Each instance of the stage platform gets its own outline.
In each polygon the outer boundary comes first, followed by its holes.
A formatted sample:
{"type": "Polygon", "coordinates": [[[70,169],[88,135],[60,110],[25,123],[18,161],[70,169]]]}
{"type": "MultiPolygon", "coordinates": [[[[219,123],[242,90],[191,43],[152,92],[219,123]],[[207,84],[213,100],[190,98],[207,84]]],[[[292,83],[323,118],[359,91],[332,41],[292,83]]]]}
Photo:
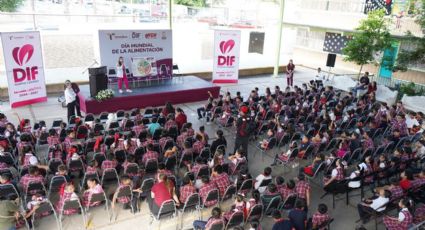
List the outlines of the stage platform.
{"type": "Polygon", "coordinates": [[[220,89],[220,87],[195,76],[187,76],[183,77],[166,80],[156,81],[149,84],[133,88],[130,82],[130,86],[133,92],[120,94],[115,83],[112,87],[115,92],[115,96],[112,98],[105,101],[99,102],[90,97],[89,85],[81,85],[79,94],[80,98],[81,111],[88,113],[98,114],[105,111],[108,112],[115,112],[119,110],[130,110],[134,108],[144,108],[149,107],[164,106],[166,102],[170,102],[174,104],[202,101],[208,99],[208,91],[210,91],[214,97],[218,97],[220,89]]]}

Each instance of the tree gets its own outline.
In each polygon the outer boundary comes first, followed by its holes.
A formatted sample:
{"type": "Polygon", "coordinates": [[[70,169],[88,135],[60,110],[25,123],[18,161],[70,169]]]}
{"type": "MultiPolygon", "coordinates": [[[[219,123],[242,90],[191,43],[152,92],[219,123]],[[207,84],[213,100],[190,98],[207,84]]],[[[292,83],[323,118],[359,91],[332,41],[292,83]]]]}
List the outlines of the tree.
{"type": "Polygon", "coordinates": [[[204,7],[205,5],[205,0],[174,0],[174,4],[184,5],[189,6],[200,7],[204,7]]]}
{"type": "Polygon", "coordinates": [[[22,4],[23,0],[0,0],[0,12],[15,12],[18,7],[22,4]]]}
{"type": "Polygon", "coordinates": [[[425,64],[425,0],[422,0],[421,9],[416,9],[417,15],[416,23],[418,23],[422,29],[424,35],[421,37],[415,37],[409,30],[406,35],[403,39],[403,41],[412,46],[408,49],[401,49],[398,55],[397,59],[396,64],[393,68],[393,71],[399,71],[397,70],[406,71],[408,68],[408,66],[421,64],[425,64]]]}
{"type": "Polygon", "coordinates": [[[345,61],[353,62],[360,65],[359,77],[364,65],[366,64],[375,62],[375,64],[380,62],[382,58],[382,53],[386,48],[390,48],[393,40],[389,31],[389,19],[385,18],[385,11],[383,10],[370,11],[367,18],[361,20],[359,26],[355,28],[355,32],[352,34],[352,38],[343,49],[343,54],[347,56],[343,57],[345,61]]]}

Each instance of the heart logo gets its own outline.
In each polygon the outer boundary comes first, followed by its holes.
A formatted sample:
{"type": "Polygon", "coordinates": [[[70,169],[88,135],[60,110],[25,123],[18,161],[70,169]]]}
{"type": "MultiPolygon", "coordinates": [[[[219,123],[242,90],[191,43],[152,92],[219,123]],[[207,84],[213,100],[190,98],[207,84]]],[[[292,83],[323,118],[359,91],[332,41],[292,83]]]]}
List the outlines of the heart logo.
{"type": "Polygon", "coordinates": [[[231,51],[233,48],[235,44],[235,41],[231,39],[227,41],[224,41],[220,42],[220,50],[222,54],[225,54],[231,51]]]}
{"type": "Polygon", "coordinates": [[[33,46],[31,44],[27,44],[20,47],[15,47],[12,52],[12,55],[16,63],[20,66],[22,66],[27,63],[31,58],[33,54],[34,50],[33,46]]]}

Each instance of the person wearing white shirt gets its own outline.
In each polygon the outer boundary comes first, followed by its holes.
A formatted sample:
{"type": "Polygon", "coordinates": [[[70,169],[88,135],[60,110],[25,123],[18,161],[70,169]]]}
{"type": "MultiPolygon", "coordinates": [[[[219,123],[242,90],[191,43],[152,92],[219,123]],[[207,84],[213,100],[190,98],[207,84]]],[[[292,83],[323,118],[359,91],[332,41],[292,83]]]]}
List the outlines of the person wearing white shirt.
{"type": "Polygon", "coordinates": [[[315,79],[313,80],[317,81],[321,81],[325,80],[325,76],[323,72],[322,73],[320,66],[317,70],[317,72],[315,76],[315,79]]]}
{"type": "Polygon", "coordinates": [[[394,217],[386,216],[383,219],[383,223],[385,224],[386,228],[390,230],[403,229],[408,229],[405,227],[409,227],[412,223],[413,221],[413,217],[409,210],[409,207],[411,207],[411,203],[409,199],[404,198],[399,201],[398,205],[401,210],[399,212],[398,217],[394,217]]]}
{"type": "Polygon", "coordinates": [[[119,93],[123,93],[122,88],[122,83],[124,82],[126,90],[126,92],[130,93],[133,92],[129,89],[129,85],[127,76],[126,72],[126,68],[124,64],[124,60],[123,57],[119,57],[116,68],[116,72],[118,79],[118,83],[119,93]]]}
{"type": "Polygon", "coordinates": [[[70,81],[68,79],[65,83],[65,91],[64,89],[65,102],[67,106],[67,114],[68,122],[71,116],[75,116],[76,102],[76,96],[77,96],[73,89],[70,81]]]}
{"type": "Polygon", "coordinates": [[[364,224],[368,222],[371,213],[376,212],[381,212],[385,210],[386,206],[386,205],[389,201],[390,193],[388,190],[380,190],[379,193],[379,197],[376,198],[372,200],[368,199],[363,202],[359,203],[357,207],[359,215],[364,224]]]}
{"type": "Polygon", "coordinates": [[[417,141],[415,144],[415,148],[416,156],[420,158],[424,157],[425,155],[425,149],[424,142],[422,141],[417,141]]]}
{"type": "Polygon", "coordinates": [[[264,170],[264,172],[256,177],[254,187],[256,189],[262,194],[266,190],[267,186],[260,186],[264,180],[271,180],[272,178],[271,174],[272,170],[270,167],[266,167],[264,170]]]}
{"type": "Polygon", "coordinates": [[[406,124],[408,129],[414,128],[412,127],[414,126],[420,126],[419,122],[416,119],[416,114],[412,112],[413,113],[411,113],[407,116],[406,117],[406,124]]]}

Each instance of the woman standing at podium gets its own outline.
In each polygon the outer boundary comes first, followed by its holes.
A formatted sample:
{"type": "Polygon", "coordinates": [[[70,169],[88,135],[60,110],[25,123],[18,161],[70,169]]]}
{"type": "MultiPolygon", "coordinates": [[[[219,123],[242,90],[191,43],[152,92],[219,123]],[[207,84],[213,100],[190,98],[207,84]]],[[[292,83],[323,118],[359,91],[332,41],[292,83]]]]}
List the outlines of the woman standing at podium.
{"type": "Polygon", "coordinates": [[[118,85],[119,93],[123,93],[122,87],[122,83],[124,82],[126,90],[126,92],[130,93],[133,92],[129,89],[129,85],[127,76],[126,72],[126,68],[124,64],[124,60],[122,56],[120,58],[119,56],[118,62],[116,67],[116,71],[118,79],[118,85]]]}

